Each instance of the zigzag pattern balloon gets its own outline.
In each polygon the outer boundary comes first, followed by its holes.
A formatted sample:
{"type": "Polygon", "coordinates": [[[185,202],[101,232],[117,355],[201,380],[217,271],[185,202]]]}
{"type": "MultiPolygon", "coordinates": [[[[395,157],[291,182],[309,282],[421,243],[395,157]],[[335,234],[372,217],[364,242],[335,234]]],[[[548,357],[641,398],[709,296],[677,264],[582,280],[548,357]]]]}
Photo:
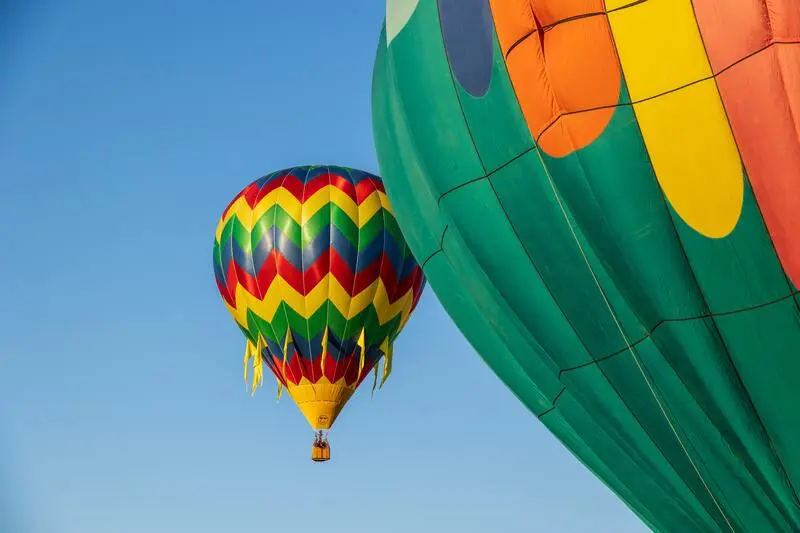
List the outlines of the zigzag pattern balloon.
{"type": "Polygon", "coordinates": [[[377,383],[378,362],[385,354],[383,381],[391,371],[391,346],[419,300],[426,281],[396,223],[379,177],[354,169],[332,166],[304,166],[277,171],[261,178],[244,188],[225,209],[217,228],[213,254],[216,282],[228,309],[247,338],[245,377],[249,358],[256,371],[254,387],[259,383],[262,359],[295,400],[314,429],[328,429],[352,393],[372,369],[377,383]]]}

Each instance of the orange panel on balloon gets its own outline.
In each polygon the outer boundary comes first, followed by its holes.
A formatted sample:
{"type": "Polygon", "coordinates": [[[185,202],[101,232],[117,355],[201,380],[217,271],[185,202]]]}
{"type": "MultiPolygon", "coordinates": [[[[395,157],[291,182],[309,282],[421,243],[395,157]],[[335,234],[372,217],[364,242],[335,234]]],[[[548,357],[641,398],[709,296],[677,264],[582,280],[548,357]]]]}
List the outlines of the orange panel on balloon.
{"type": "Polygon", "coordinates": [[[502,50],[505,56],[509,74],[531,134],[543,151],[552,156],[562,157],[586,146],[598,138],[608,124],[618,103],[621,84],[620,69],[602,0],[578,0],[571,2],[560,0],[491,0],[491,6],[502,50]]]}
{"type": "Polygon", "coordinates": [[[796,287],[800,287],[800,241],[795,237],[800,224],[800,44],[800,11],[797,0],[774,0],[755,2],[751,0],[707,0],[695,4],[696,15],[714,72],[718,73],[718,86],[739,149],[765,222],[784,268],[796,287]]]}

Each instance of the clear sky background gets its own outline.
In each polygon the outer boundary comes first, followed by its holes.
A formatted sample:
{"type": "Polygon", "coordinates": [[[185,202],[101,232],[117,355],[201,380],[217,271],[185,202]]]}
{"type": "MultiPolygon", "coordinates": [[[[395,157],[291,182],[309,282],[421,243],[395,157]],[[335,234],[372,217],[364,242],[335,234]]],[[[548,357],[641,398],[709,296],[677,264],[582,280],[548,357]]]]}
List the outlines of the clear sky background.
{"type": "Polygon", "coordinates": [[[385,5],[379,0],[218,1],[0,0],[0,221],[4,230],[0,261],[0,531],[12,533],[204,533],[252,532],[399,533],[629,533],[646,531],[639,521],[529,414],[474,353],[429,289],[397,344],[395,371],[383,390],[371,397],[368,387],[351,401],[331,434],[334,461],[319,466],[308,459],[312,433],[288,396],[277,403],[272,380],[250,398],[242,379],[243,339],[217,294],[211,264],[212,236],[223,207],[247,183],[271,170],[304,163],[340,164],[377,172],[370,118],[371,70],[385,5]]]}

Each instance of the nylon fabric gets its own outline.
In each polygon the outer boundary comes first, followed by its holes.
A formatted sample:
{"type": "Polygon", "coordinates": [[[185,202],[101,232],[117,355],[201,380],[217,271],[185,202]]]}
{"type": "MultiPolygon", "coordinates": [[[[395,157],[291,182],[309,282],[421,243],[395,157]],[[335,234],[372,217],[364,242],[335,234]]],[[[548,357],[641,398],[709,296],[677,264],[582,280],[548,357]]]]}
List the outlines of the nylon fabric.
{"type": "Polygon", "coordinates": [[[384,375],[389,376],[391,346],[418,302],[426,282],[394,218],[380,178],[361,171],[340,167],[305,166],[282,170],[263,177],[244,188],[226,208],[217,227],[213,253],[215,277],[224,302],[248,341],[245,356],[245,380],[248,361],[253,359],[254,389],[262,382],[262,362],[267,365],[279,381],[279,394],[284,386],[315,429],[329,429],[354,390],[385,356],[384,375]]]}
{"type": "Polygon", "coordinates": [[[796,103],[800,66],[797,13],[788,0],[660,0],[607,2],[488,1],[494,23],[490,80],[485,94],[473,96],[475,79],[486,80],[483,59],[470,72],[454,49],[473,32],[482,43],[481,30],[457,25],[482,24],[478,17],[453,18],[436,0],[421,0],[389,43],[380,36],[373,77],[373,125],[380,167],[397,220],[436,294],[462,332],[496,374],[530,410],[655,532],[800,532],[800,417],[796,382],[800,376],[800,313],[797,298],[794,227],[798,185],[796,103]],[[593,65],[582,65],[588,41],[595,43],[593,65]]]}

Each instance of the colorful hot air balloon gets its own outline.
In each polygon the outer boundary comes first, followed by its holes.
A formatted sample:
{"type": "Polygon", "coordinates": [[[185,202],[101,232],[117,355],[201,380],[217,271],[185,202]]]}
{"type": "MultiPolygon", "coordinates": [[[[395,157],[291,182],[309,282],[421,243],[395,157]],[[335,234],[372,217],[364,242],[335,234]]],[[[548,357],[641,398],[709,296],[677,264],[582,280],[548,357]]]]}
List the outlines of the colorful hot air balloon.
{"type": "Polygon", "coordinates": [[[800,532],[800,328],[800,238],[800,156],[800,9],[794,0],[389,0],[373,76],[373,119],[380,166],[398,221],[442,304],[489,366],[568,448],[627,503],[654,530],[668,532],[800,532]]]}
{"type": "Polygon", "coordinates": [[[276,375],[280,394],[284,387],[317,433],[312,451],[313,460],[328,460],[330,453],[325,432],[329,429],[350,397],[371,370],[374,374],[373,391],[378,382],[378,363],[384,358],[381,387],[392,368],[392,345],[417,303],[426,282],[396,223],[379,177],[355,169],[333,166],[305,166],[276,171],[255,181],[242,190],[227,207],[217,227],[213,255],[216,283],[228,309],[246,337],[245,380],[251,360],[253,369],[253,392],[263,379],[263,363],[276,375]]]}

